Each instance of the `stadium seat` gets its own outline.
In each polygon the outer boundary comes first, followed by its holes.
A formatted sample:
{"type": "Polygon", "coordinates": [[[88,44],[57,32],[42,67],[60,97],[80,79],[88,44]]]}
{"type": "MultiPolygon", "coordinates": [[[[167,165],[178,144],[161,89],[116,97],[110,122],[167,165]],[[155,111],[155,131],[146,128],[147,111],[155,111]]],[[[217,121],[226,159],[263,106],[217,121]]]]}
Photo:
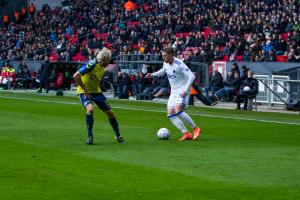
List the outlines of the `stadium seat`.
{"type": "Polygon", "coordinates": [[[225,55],[223,56],[223,60],[228,61],[229,61],[229,56],[225,55]]]}
{"type": "Polygon", "coordinates": [[[190,35],[190,32],[184,32],[183,35],[185,37],[190,35]]]}
{"type": "Polygon", "coordinates": [[[131,47],[131,48],[136,49],[138,49],[138,44],[134,43],[136,44],[132,44],[131,47]]]}
{"type": "Polygon", "coordinates": [[[203,27],[203,31],[206,32],[210,32],[211,30],[212,29],[208,26],[204,26],[206,27],[203,27]]]}
{"type": "Polygon", "coordinates": [[[55,53],[51,53],[49,58],[51,62],[52,61],[57,61],[59,57],[59,55],[55,53]]]}
{"type": "Polygon", "coordinates": [[[281,55],[277,55],[276,58],[277,62],[287,62],[288,60],[287,56],[281,55]]]}
{"type": "Polygon", "coordinates": [[[282,36],[285,41],[288,41],[288,33],[283,33],[282,36]]]}
{"type": "Polygon", "coordinates": [[[244,60],[244,56],[242,55],[237,55],[235,58],[236,61],[243,61],[244,60]]]}
{"type": "Polygon", "coordinates": [[[222,51],[224,51],[225,47],[223,46],[222,46],[218,48],[222,51]]]}

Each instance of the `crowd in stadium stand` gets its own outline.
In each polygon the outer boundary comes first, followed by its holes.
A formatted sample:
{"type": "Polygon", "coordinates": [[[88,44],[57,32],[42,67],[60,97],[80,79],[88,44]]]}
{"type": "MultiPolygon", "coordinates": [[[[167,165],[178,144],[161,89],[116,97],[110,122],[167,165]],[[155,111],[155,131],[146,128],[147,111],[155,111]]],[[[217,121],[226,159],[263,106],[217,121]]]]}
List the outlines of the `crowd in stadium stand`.
{"type": "Polygon", "coordinates": [[[159,54],[162,46],[170,45],[177,49],[177,56],[187,61],[202,62],[209,62],[213,60],[248,61],[261,61],[300,62],[300,8],[298,0],[283,0],[279,1],[265,0],[240,1],[206,0],[202,1],[146,0],[127,1],[115,0],[70,0],[67,6],[51,10],[47,4],[33,15],[29,15],[16,22],[12,19],[1,29],[0,42],[0,60],[43,60],[45,54],[50,55],[50,60],[72,61],[85,61],[94,57],[96,50],[104,46],[110,47],[113,51],[113,57],[123,54],[159,54]]]}

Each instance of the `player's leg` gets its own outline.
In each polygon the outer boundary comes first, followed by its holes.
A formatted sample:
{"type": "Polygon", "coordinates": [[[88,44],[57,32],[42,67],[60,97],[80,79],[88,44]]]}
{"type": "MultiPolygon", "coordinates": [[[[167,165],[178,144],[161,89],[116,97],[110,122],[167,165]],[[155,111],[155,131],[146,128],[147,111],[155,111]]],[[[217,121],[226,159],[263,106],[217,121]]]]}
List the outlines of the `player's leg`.
{"type": "Polygon", "coordinates": [[[242,99],[244,96],[244,95],[240,93],[241,94],[238,94],[236,99],[237,103],[237,108],[235,109],[240,110],[241,109],[241,105],[242,99]]]}
{"type": "Polygon", "coordinates": [[[245,95],[244,101],[244,105],[243,110],[248,110],[248,95],[245,95]]]}
{"type": "Polygon", "coordinates": [[[88,137],[87,144],[93,144],[93,125],[94,121],[93,116],[93,106],[90,102],[86,107],[86,122],[88,133],[88,137]]]}
{"type": "Polygon", "coordinates": [[[182,121],[176,114],[175,108],[176,106],[176,102],[175,95],[173,94],[171,94],[168,101],[168,109],[167,107],[168,116],[169,120],[173,123],[173,125],[179,129],[183,134],[182,138],[179,140],[188,140],[192,139],[192,135],[190,134],[182,121]]]}
{"type": "Polygon", "coordinates": [[[106,97],[102,94],[102,93],[98,95],[93,97],[93,101],[96,103],[99,108],[100,109],[106,114],[109,120],[110,124],[114,131],[115,135],[115,140],[120,143],[124,143],[125,141],[121,135],[119,129],[119,125],[117,120],[111,108],[111,107],[107,101],[106,97]]]}
{"type": "Polygon", "coordinates": [[[125,143],[125,141],[123,137],[122,137],[120,133],[119,128],[118,122],[115,116],[114,115],[113,111],[111,109],[109,110],[103,110],[106,114],[113,129],[115,134],[115,140],[120,143],[125,143]]]}
{"type": "Polygon", "coordinates": [[[180,95],[176,103],[175,111],[177,116],[183,121],[193,128],[193,132],[194,134],[193,139],[196,140],[197,140],[201,132],[201,129],[198,127],[196,125],[192,118],[185,112],[184,111],[185,106],[188,104],[189,99],[189,95],[184,96],[186,97],[181,97],[180,95]]]}
{"type": "Polygon", "coordinates": [[[82,105],[85,106],[86,110],[86,125],[88,133],[88,139],[86,143],[90,145],[94,144],[93,143],[93,125],[94,121],[93,116],[93,107],[92,100],[88,98],[85,98],[84,94],[81,94],[79,95],[82,105]]]}

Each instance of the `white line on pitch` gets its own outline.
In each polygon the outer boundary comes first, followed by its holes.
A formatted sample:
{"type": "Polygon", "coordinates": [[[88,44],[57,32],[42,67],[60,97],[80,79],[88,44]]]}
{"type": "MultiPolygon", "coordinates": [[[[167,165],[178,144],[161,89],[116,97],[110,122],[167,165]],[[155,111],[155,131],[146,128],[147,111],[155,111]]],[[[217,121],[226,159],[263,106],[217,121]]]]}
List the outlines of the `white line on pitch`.
{"type": "MultiPolygon", "coordinates": [[[[295,125],[299,125],[300,127],[300,123],[288,122],[284,122],[271,120],[257,119],[246,118],[236,117],[231,117],[216,115],[205,114],[195,113],[188,113],[191,115],[209,117],[213,118],[228,119],[240,120],[251,121],[259,122],[274,123],[278,124],[295,125]]],[[[80,105],[80,103],[60,101],[55,101],[39,99],[26,98],[18,97],[8,97],[0,96],[0,98],[10,99],[14,99],[23,100],[40,102],[55,103],[63,104],[76,105],[80,105]]],[[[129,108],[123,107],[119,107],[115,106],[112,108],[128,110],[141,111],[153,112],[162,113],[166,113],[165,111],[148,109],[129,108]]]]}

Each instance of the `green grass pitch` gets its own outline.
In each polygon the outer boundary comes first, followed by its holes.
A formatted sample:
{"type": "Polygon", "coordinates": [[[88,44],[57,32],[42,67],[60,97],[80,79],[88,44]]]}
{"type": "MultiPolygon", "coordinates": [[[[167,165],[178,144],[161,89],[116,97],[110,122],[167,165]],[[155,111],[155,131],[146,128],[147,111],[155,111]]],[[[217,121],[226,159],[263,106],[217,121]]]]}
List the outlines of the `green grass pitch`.
{"type": "Polygon", "coordinates": [[[154,103],[126,101],[110,101],[119,122],[122,135],[127,140],[126,144],[116,144],[113,139],[113,132],[105,115],[96,109],[94,128],[95,145],[91,146],[86,145],[85,113],[77,98],[59,97],[0,92],[0,200],[81,199],[97,199],[104,200],[115,199],[186,200],[218,199],[222,200],[263,199],[300,199],[300,115],[248,112],[197,107],[190,106],[187,111],[203,130],[199,141],[189,141],[181,142],[177,140],[181,135],[166,117],[166,105],[154,103]],[[156,139],[156,131],[163,126],[171,130],[171,139],[164,141],[156,139]]]}

